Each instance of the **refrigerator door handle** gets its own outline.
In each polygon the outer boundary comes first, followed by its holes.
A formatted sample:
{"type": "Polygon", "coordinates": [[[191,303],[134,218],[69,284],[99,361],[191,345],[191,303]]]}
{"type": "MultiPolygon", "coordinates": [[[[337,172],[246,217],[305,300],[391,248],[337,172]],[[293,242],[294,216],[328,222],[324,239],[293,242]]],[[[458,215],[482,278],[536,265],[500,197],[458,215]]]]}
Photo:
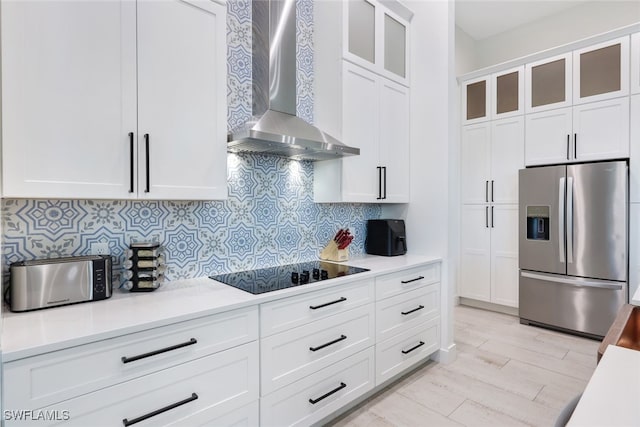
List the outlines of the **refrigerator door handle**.
{"type": "Polygon", "coordinates": [[[566,216],[567,226],[566,224],[567,232],[567,263],[573,263],[573,222],[573,177],[567,177],[567,199],[566,216]]]}
{"type": "Polygon", "coordinates": [[[565,196],[565,178],[563,177],[559,179],[558,202],[558,208],[559,212],[558,219],[558,233],[559,255],[559,263],[565,263],[565,196]]]}
{"type": "Polygon", "coordinates": [[[546,275],[527,272],[521,272],[521,276],[532,279],[565,284],[571,285],[577,287],[585,287],[605,289],[618,290],[623,289],[623,283],[617,284],[609,283],[587,279],[567,277],[558,277],[546,275]]]}

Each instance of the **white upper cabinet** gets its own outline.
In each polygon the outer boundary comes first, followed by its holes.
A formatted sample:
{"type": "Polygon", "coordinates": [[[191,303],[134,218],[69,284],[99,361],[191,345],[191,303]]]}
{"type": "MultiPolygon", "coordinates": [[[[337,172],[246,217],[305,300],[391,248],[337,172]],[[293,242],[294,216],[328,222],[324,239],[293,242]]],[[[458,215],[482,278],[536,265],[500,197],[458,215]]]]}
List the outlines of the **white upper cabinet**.
{"type": "Polygon", "coordinates": [[[542,111],[570,106],[572,105],[572,53],[565,54],[526,64],[525,71],[525,97],[526,103],[525,110],[527,114],[542,111]]]}
{"type": "Polygon", "coordinates": [[[135,198],[135,170],[130,168],[131,161],[137,162],[135,147],[136,127],[136,97],[135,2],[50,2],[13,1],[2,3],[2,129],[3,197],[135,198]]]}
{"type": "Polygon", "coordinates": [[[573,104],[575,105],[629,95],[629,35],[617,39],[573,51],[573,104]]]}
{"type": "Polygon", "coordinates": [[[138,176],[140,197],[154,199],[224,199],[227,195],[226,173],[226,7],[210,1],[172,1],[138,1],[138,114],[139,158],[145,160],[140,166],[138,176]]]}
{"type": "Polygon", "coordinates": [[[629,97],[623,97],[599,102],[580,105],[573,108],[573,161],[592,161],[605,159],[628,158],[630,143],[629,136],[629,97]]]}
{"type": "Polygon", "coordinates": [[[631,55],[630,53],[631,65],[630,90],[632,94],[640,94],[640,33],[636,33],[631,35],[631,55]]]}
{"type": "Polygon", "coordinates": [[[491,125],[491,166],[490,201],[497,204],[511,204],[518,203],[518,170],[524,167],[524,146],[525,130],[524,117],[520,116],[493,121],[491,125]]]}
{"type": "MultiPolygon", "coordinates": [[[[630,96],[630,114],[631,118],[630,123],[630,156],[631,160],[630,165],[630,202],[635,203],[640,203],[640,119],[640,94],[630,96]]],[[[637,263],[640,268],[640,258],[637,263]]]]}
{"type": "Polygon", "coordinates": [[[490,114],[492,119],[501,119],[524,114],[524,65],[492,74],[490,86],[492,90],[491,103],[491,110],[490,114]]]}
{"type": "Polygon", "coordinates": [[[525,154],[525,161],[527,166],[570,162],[572,158],[572,107],[557,109],[526,115],[525,154]]]}
{"type": "Polygon", "coordinates": [[[182,2],[172,0],[163,2],[7,2],[2,5],[2,38],[3,188],[5,197],[114,199],[141,198],[166,199],[218,199],[226,197],[226,8],[210,1],[182,2]]]}
{"type": "Polygon", "coordinates": [[[483,122],[491,119],[491,78],[487,76],[468,80],[463,82],[461,90],[462,94],[462,110],[461,115],[463,124],[466,125],[483,122]]]}
{"type": "MultiPolygon", "coordinates": [[[[409,84],[409,24],[406,16],[410,19],[411,13],[399,3],[393,3],[394,8],[401,12],[405,17],[395,12],[380,1],[374,0],[350,0],[343,2],[335,2],[343,7],[341,11],[335,10],[347,18],[343,20],[343,57],[356,64],[403,84],[409,84]]],[[[326,30],[335,31],[335,25],[326,30]]]]}

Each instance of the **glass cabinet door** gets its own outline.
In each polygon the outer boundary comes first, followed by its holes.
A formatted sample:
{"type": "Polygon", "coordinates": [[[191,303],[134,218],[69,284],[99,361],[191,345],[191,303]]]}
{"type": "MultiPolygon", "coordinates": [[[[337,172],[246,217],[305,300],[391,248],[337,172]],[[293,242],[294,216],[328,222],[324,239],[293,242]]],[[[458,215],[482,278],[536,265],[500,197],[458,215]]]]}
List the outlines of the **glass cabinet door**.
{"type": "Polygon", "coordinates": [[[406,26],[386,13],[384,15],[384,68],[389,71],[402,77],[406,77],[406,26]]]}
{"type": "Polygon", "coordinates": [[[570,106],[572,103],[571,95],[572,91],[571,80],[572,58],[571,53],[562,55],[529,64],[526,65],[526,90],[527,98],[526,112],[529,113],[570,106]]]}
{"type": "Polygon", "coordinates": [[[375,6],[371,3],[364,0],[352,0],[348,2],[348,48],[349,52],[371,63],[375,63],[375,47],[376,49],[375,39],[376,25],[375,27],[376,17],[375,19],[376,10],[375,6]]]}
{"type": "Polygon", "coordinates": [[[577,104],[628,95],[629,67],[629,36],[625,37],[579,50],[574,51],[574,69],[573,73],[574,85],[574,96],[573,103],[577,104]]]}
{"type": "Polygon", "coordinates": [[[492,84],[493,90],[491,114],[493,119],[503,118],[524,114],[524,66],[514,68],[502,71],[492,75],[492,84]]]}
{"type": "Polygon", "coordinates": [[[487,77],[479,78],[464,82],[462,86],[462,115],[464,124],[469,124],[481,122],[490,119],[490,79],[488,75],[487,77]]]}

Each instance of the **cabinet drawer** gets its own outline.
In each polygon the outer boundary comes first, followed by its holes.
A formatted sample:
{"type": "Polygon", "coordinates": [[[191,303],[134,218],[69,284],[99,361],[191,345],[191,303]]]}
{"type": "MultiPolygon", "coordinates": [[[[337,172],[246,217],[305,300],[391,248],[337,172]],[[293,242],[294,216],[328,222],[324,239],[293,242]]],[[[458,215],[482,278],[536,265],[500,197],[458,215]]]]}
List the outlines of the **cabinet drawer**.
{"type": "Polygon", "coordinates": [[[366,348],[374,344],[375,325],[374,320],[374,304],[369,304],[284,332],[261,339],[261,391],[263,396],[273,391],[366,348]]]}
{"type": "Polygon", "coordinates": [[[260,306],[261,326],[260,336],[267,336],[315,321],[374,301],[374,290],[373,279],[370,279],[311,293],[263,304],[260,306]]]}
{"type": "MultiPolygon", "coordinates": [[[[138,378],[44,408],[45,413],[63,413],[68,410],[69,420],[64,423],[70,426],[112,426],[123,425],[125,419],[132,422],[155,411],[160,413],[135,423],[138,426],[192,425],[194,420],[213,420],[250,403],[258,400],[258,342],[253,342],[138,378]]],[[[8,422],[5,425],[21,424],[8,422]]]]}
{"type": "Polygon", "coordinates": [[[387,339],[391,338],[412,327],[439,316],[439,309],[440,305],[439,296],[439,290],[440,284],[435,284],[423,287],[380,301],[376,303],[376,342],[381,342],[387,339]]]}
{"type": "Polygon", "coordinates": [[[386,341],[376,344],[376,387],[416,363],[429,356],[439,348],[439,318],[436,318],[408,330],[386,341]]]}
{"type": "Polygon", "coordinates": [[[381,276],[376,278],[376,299],[381,300],[407,291],[413,289],[440,281],[440,263],[418,267],[391,274],[381,276]]]}
{"type": "Polygon", "coordinates": [[[171,425],[176,427],[187,426],[201,426],[220,427],[224,426],[241,427],[255,427],[259,425],[259,400],[256,400],[248,405],[243,406],[230,412],[220,416],[212,411],[202,411],[194,414],[186,418],[182,419],[171,425]]]}
{"type": "Polygon", "coordinates": [[[23,409],[40,408],[67,399],[191,360],[257,339],[258,333],[258,307],[246,308],[162,327],[10,362],[4,365],[4,388],[12,392],[5,395],[5,407],[23,409]]]}
{"type": "Polygon", "coordinates": [[[324,418],[374,387],[374,353],[373,348],[368,348],[343,360],[283,388],[261,399],[261,426],[308,426],[324,418]]]}

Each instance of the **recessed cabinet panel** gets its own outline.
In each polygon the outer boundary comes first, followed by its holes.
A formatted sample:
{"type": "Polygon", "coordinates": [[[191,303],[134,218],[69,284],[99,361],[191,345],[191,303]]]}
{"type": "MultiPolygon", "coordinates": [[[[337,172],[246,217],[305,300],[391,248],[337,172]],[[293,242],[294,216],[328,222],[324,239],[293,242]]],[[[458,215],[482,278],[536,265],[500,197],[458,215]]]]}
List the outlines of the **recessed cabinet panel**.
{"type": "Polygon", "coordinates": [[[384,63],[385,69],[394,73],[402,77],[406,77],[406,27],[401,23],[387,14],[384,14],[384,63]]]}
{"type": "Polygon", "coordinates": [[[497,99],[496,114],[500,114],[514,111],[518,109],[519,102],[518,81],[518,72],[513,72],[502,76],[498,76],[496,80],[496,93],[497,99]]]}
{"type": "Polygon", "coordinates": [[[490,201],[499,204],[518,203],[518,170],[524,167],[524,142],[525,132],[523,115],[522,116],[491,121],[491,166],[490,201]]]}
{"type": "Polygon", "coordinates": [[[574,51],[573,64],[574,96],[573,103],[577,104],[603,100],[627,95],[629,91],[629,35],[618,39],[586,48],[574,51]]]}
{"type": "MultiPolygon", "coordinates": [[[[640,203],[640,94],[630,96],[630,156],[631,160],[630,165],[630,201],[633,203],[640,203]]],[[[640,266],[640,257],[638,260],[638,266],[640,266]]],[[[640,242],[640,236],[638,238],[640,242]]]]}
{"type": "Polygon", "coordinates": [[[376,10],[374,5],[364,0],[352,0],[348,2],[349,11],[348,40],[349,52],[354,54],[361,58],[373,63],[375,62],[375,14],[376,10]]]}
{"type": "Polygon", "coordinates": [[[535,107],[562,102],[566,101],[565,92],[566,92],[565,81],[565,76],[567,64],[565,59],[561,59],[548,63],[532,67],[532,106],[535,107]]]}
{"type": "Polygon", "coordinates": [[[518,211],[518,205],[497,205],[491,207],[491,301],[498,304],[514,307],[518,307],[518,211]]]}
{"type": "Polygon", "coordinates": [[[615,45],[580,54],[580,88],[579,93],[581,98],[597,95],[602,93],[619,91],[621,87],[620,72],[620,43],[615,45]]]}
{"type": "Polygon", "coordinates": [[[486,81],[483,80],[475,83],[469,84],[466,89],[467,90],[466,119],[471,120],[486,117],[486,110],[487,92],[486,81]]]}
{"type": "Polygon", "coordinates": [[[573,108],[573,139],[574,161],[587,161],[609,159],[625,158],[629,156],[629,97],[622,97],[578,106],[573,108]]]}
{"type": "Polygon", "coordinates": [[[631,74],[630,89],[632,94],[640,94],[640,33],[636,33],[631,36],[631,52],[630,56],[631,62],[631,74]]]}
{"type": "Polygon", "coordinates": [[[526,115],[525,156],[525,162],[526,166],[535,165],[561,163],[565,163],[573,159],[572,130],[572,108],[557,109],[533,114],[526,115]]]}
{"type": "Polygon", "coordinates": [[[491,127],[489,122],[472,125],[464,126],[462,130],[461,143],[461,198],[463,203],[471,203],[476,204],[485,203],[490,200],[490,158],[491,136],[491,127]]]}
{"type": "Polygon", "coordinates": [[[491,258],[490,239],[490,207],[486,205],[463,205],[461,212],[461,247],[460,262],[461,266],[460,277],[460,296],[483,301],[490,301],[490,262],[491,258]]]}

